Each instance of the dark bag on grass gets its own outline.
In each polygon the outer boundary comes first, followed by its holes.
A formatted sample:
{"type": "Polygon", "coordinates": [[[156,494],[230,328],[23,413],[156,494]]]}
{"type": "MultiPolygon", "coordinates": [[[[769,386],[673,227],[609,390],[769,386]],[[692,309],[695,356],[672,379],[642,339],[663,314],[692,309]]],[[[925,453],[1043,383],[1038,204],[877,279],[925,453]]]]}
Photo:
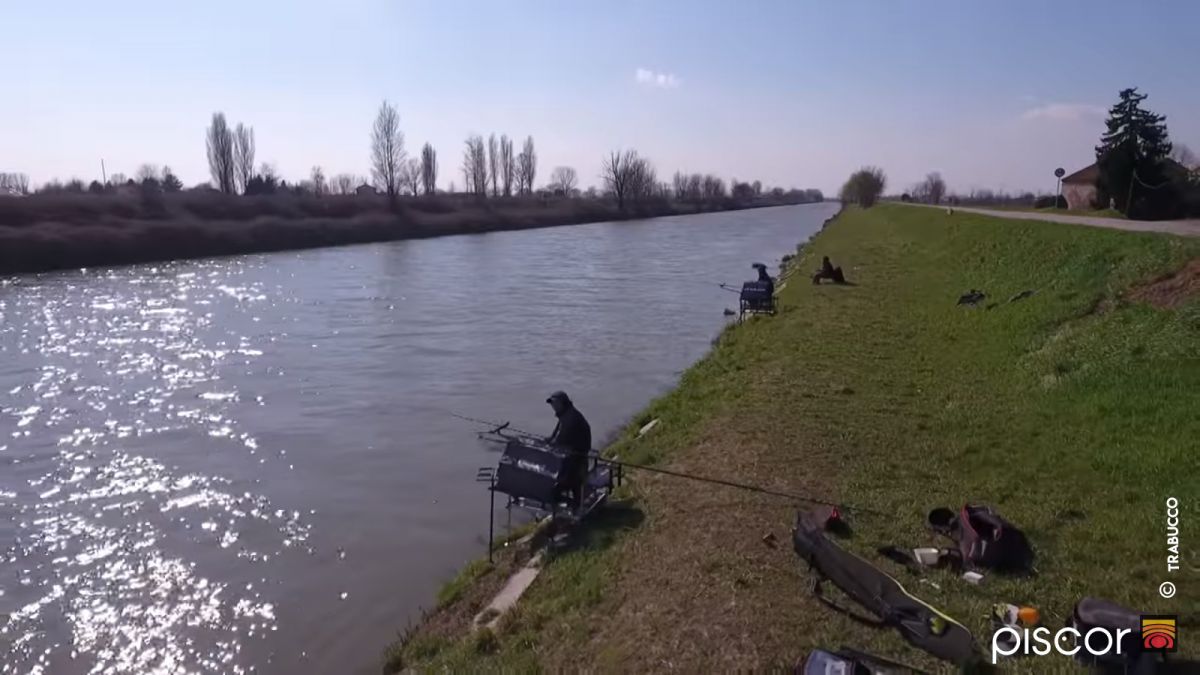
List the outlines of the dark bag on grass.
{"type": "Polygon", "coordinates": [[[849,648],[844,647],[836,652],[819,649],[812,651],[794,671],[800,675],[889,675],[922,674],[923,672],[912,667],[849,648]]]}
{"type": "Polygon", "coordinates": [[[793,542],[796,553],[818,573],[812,587],[818,599],[828,606],[868,625],[896,628],[907,642],[939,658],[962,665],[977,659],[976,645],[969,631],[962,625],[908,593],[896,580],[864,560],[843,549],[827,537],[824,532],[825,516],[814,517],[802,512],[793,531],[793,542]],[[821,583],[826,580],[830,581],[849,597],[868,611],[874,617],[864,617],[838,605],[821,594],[821,583]]]}
{"type": "Polygon", "coordinates": [[[949,537],[957,543],[965,566],[1014,573],[1027,573],[1033,570],[1034,553],[1024,533],[998,514],[993,508],[984,505],[966,504],[957,514],[946,507],[932,510],[928,517],[929,525],[934,531],[949,537]]]}
{"type": "Polygon", "coordinates": [[[1107,600],[1091,597],[1084,597],[1073,608],[1071,617],[1066,621],[1067,625],[1076,629],[1082,635],[1095,628],[1104,628],[1114,637],[1122,630],[1127,630],[1120,641],[1120,655],[1115,648],[1107,654],[1096,658],[1083,648],[1076,655],[1079,660],[1106,672],[1119,672],[1134,675],[1145,675],[1156,672],[1159,660],[1158,652],[1142,652],[1142,635],[1141,616],[1138,612],[1107,600]]]}

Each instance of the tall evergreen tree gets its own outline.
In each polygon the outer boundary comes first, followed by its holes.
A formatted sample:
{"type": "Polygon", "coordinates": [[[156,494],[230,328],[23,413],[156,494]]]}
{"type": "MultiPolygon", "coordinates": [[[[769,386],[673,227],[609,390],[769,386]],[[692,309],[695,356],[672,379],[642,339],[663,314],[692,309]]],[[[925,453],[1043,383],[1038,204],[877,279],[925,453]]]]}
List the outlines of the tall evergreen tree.
{"type": "Polygon", "coordinates": [[[1111,107],[1100,145],[1095,148],[1099,170],[1097,184],[1099,201],[1105,205],[1111,197],[1119,210],[1127,214],[1132,206],[1146,200],[1157,202],[1167,198],[1166,194],[1159,195],[1154,192],[1165,188],[1154,187],[1167,183],[1162,161],[1172,152],[1164,117],[1141,107],[1147,95],[1138,93],[1136,88],[1128,88],[1119,93],[1120,100],[1111,107]]]}

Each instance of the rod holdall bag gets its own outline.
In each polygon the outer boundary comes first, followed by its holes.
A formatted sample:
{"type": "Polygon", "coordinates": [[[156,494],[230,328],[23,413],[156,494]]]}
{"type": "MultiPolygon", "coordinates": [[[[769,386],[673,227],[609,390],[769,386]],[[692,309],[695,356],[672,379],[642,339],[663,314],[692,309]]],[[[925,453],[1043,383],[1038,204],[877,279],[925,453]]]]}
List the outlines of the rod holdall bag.
{"type": "Polygon", "coordinates": [[[966,504],[957,513],[947,508],[937,508],[931,511],[928,517],[928,525],[934,531],[955,541],[961,554],[963,565],[969,569],[984,569],[1012,573],[1031,573],[1033,569],[1034,553],[1024,533],[989,506],[976,504],[966,504]]]}
{"type": "Polygon", "coordinates": [[[896,629],[906,641],[938,658],[962,665],[978,661],[979,653],[971,633],[961,624],[910,594],[893,578],[861,558],[841,548],[826,535],[824,530],[827,520],[824,515],[800,512],[793,530],[793,544],[796,552],[816,573],[810,588],[819,601],[861,623],[875,627],[888,627],[896,629]],[[839,605],[821,593],[823,581],[829,581],[869,613],[864,615],[839,605]]]}
{"type": "MultiPolygon", "coordinates": [[[[1166,656],[1158,652],[1142,651],[1142,640],[1141,613],[1108,600],[1094,597],[1083,597],[1074,607],[1065,624],[1075,629],[1084,637],[1093,628],[1103,628],[1115,639],[1117,635],[1121,636],[1119,654],[1115,648],[1103,655],[1097,656],[1082,648],[1076,655],[1077,660],[1104,670],[1140,675],[1147,675],[1158,671],[1158,665],[1166,656]]],[[[1096,641],[1107,646],[1108,638],[1096,641]]],[[[1082,647],[1082,638],[1078,638],[1077,643],[1082,647]]]]}

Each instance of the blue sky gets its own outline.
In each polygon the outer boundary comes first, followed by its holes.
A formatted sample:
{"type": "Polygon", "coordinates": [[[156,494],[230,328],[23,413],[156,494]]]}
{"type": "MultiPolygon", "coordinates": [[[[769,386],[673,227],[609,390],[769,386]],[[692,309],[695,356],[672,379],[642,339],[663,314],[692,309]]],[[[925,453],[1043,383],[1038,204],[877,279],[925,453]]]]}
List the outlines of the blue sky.
{"type": "Polygon", "coordinates": [[[1055,166],[1073,170],[1089,162],[1102,126],[1103,111],[1126,85],[1147,91],[1151,109],[1167,115],[1172,138],[1200,152],[1200,3],[1194,2],[870,2],[560,2],[408,2],[377,0],[258,2],[7,1],[0,25],[0,62],[6,64],[0,118],[0,171],[25,171],[36,184],[52,178],[97,178],[102,157],[110,170],[133,174],[141,162],[170,165],[189,185],[208,179],[202,134],[214,110],[255,127],[259,160],[273,163],[287,179],[303,178],[314,164],[334,173],[367,174],[369,124],[383,98],[397,104],[410,153],[428,140],[439,151],[442,185],[459,182],[463,140],[469,133],[533,134],[539,155],[539,184],[556,164],[576,167],[582,185],[597,184],[601,158],[610,149],[633,147],[653,160],[663,178],[678,169],[833,192],[850,171],[866,163],[885,168],[892,188],[904,188],[931,170],[941,171],[953,189],[1053,190],[1055,166]]]}

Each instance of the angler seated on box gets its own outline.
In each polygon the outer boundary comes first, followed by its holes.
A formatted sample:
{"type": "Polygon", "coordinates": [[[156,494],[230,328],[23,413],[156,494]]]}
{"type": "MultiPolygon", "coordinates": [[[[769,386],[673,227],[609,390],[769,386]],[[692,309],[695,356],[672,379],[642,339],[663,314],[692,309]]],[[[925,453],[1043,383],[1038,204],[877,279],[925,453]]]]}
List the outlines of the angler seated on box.
{"type": "Polygon", "coordinates": [[[583,491],[588,467],[588,456],[591,451],[591,434],[590,425],[565,392],[556,390],[546,401],[552,408],[558,421],[553,433],[546,441],[566,452],[569,462],[560,486],[561,491],[571,493],[571,506],[577,510],[582,504],[583,491]]]}
{"type": "Polygon", "coordinates": [[[757,281],[763,284],[765,284],[768,291],[768,296],[773,295],[774,291],[774,279],[767,273],[765,264],[761,263],[755,263],[751,266],[757,270],[758,276],[757,281]]]}
{"type": "Polygon", "coordinates": [[[846,282],[841,268],[833,266],[828,256],[824,256],[821,268],[813,275],[812,279],[813,285],[820,284],[822,279],[828,279],[839,284],[845,284],[846,282]]]}

